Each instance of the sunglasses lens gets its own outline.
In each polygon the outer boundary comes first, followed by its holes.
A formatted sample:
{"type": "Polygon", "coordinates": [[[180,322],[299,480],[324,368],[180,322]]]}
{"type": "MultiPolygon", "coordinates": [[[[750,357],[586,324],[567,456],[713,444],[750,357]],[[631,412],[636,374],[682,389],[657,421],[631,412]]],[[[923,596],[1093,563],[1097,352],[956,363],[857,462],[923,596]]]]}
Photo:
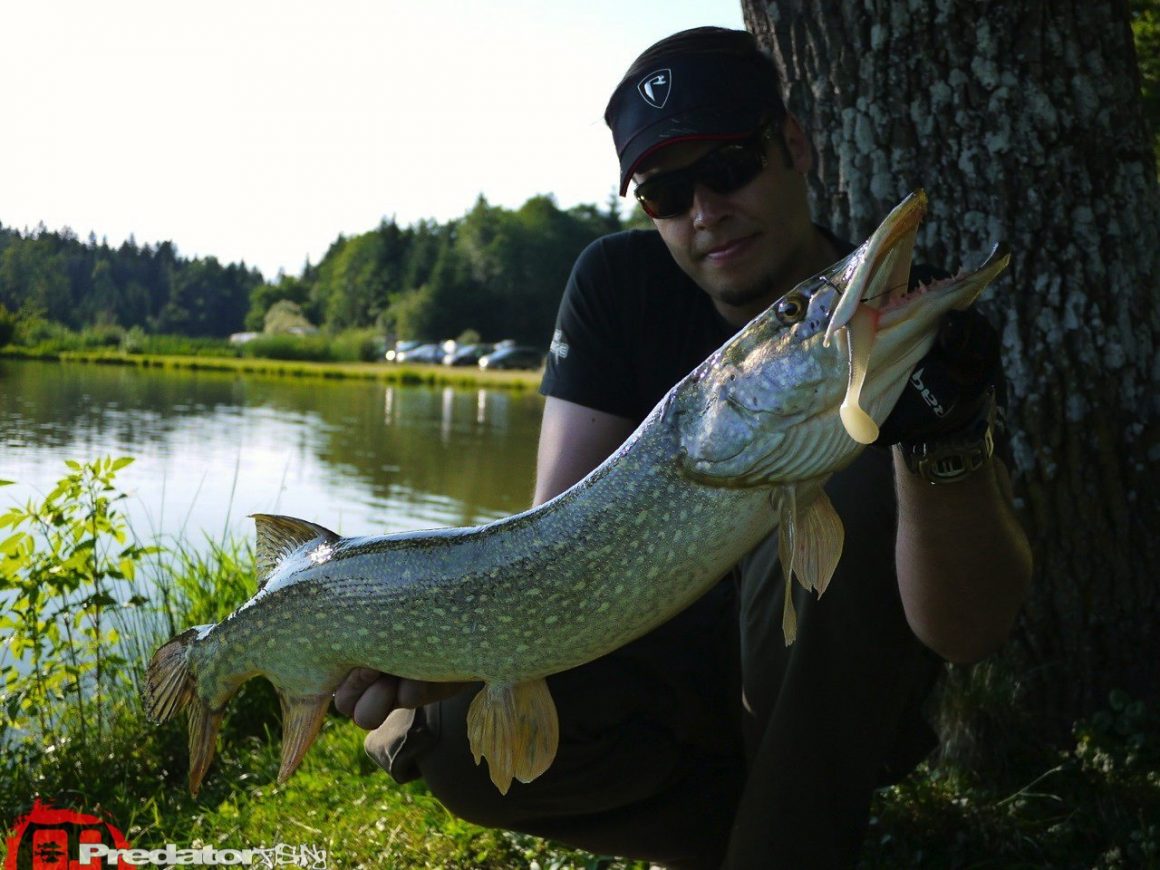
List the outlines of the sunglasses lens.
{"type": "Polygon", "coordinates": [[[660,219],[679,216],[692,206],[695,185],[701,184],[720,194],[729,194],[746,185],[761,172],[765,165],[764,152],[757,143],[728,144],[712,151],[688,167],[654,176],[636,187],[635,194],[643,209],[650,217],[660,219]]]}
{"type": "MultiPolygon", "coordinates": [[[[659,219],[676,216],[688,210],[693,201],[693,181],[683,174],[679,177],[660,176],[638,185],[635,192],[637,198],[646,214],[650,217],[659,219]]],[[[675,176],[680,173],[670,173],[675,176]]]]}
{"type": "Polygon", "coordinates": [[[730,145],[717,150],[710,155],[714,160],[706,160],[701,169],[698,180],[707,187],[720,194],[727,194],[739,189],[747,184],[760,173],[765,164],[764,154],[751,146],[741,145],[730,145]]]}

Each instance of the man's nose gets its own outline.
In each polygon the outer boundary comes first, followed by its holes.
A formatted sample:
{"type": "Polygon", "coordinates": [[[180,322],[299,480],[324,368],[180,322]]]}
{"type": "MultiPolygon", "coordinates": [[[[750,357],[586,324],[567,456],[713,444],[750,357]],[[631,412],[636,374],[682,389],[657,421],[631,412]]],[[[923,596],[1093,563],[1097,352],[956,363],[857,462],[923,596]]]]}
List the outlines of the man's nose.
{"type": "Polygon", "coordinates": [[[718,223],[732,211],[727,195],[718,193],[703,184],[698,183],[694,187],[694,193],[691,213],[694,227],[699,229],[711,227],[718,223]]]}

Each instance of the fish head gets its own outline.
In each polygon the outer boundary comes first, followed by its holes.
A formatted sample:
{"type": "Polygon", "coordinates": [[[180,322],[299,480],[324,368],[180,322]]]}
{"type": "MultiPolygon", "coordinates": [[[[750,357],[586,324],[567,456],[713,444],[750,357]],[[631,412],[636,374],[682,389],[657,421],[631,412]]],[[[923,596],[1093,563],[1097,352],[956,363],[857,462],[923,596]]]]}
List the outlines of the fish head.
{"type": "Polygon", "coordinates": [[[754,319],[688,376],[675,393],[673,409],[679,433],[681,471],[697,481],[720,486],[782,485],[824,477],[851,462],[868,439],[852,429],[843,409],[858,379],[861,406],[875,427],[890,413],[915,363],[930,350],[941,315],[951,308],[966,308],[1007,263],[1006,249],[999,246],[978,270],[907,292],[915,234],[927,207],[921,189],[898,205],[868,239],[851,254],[795,287],[754,319]]]}

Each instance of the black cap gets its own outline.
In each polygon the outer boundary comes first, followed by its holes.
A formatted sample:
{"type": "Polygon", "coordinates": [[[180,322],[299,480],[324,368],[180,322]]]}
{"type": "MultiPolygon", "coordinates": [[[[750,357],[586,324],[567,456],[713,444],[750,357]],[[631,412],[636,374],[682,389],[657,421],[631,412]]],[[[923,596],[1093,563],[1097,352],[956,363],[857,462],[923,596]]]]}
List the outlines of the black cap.
{"type": "Polygon", "coordinates": [[[624,80],[610,99],[605,115],[612,132],[620,163],[620,195],[624,195],[632,176],[643,159],[664,146],[684,141],[743,139],[753,134],[767,117],[779,118],[785,115],[785,108],[768,75],[751,56],[720,53],[691,53],[658,61],[657,68],[637,78],[624,80]]]}

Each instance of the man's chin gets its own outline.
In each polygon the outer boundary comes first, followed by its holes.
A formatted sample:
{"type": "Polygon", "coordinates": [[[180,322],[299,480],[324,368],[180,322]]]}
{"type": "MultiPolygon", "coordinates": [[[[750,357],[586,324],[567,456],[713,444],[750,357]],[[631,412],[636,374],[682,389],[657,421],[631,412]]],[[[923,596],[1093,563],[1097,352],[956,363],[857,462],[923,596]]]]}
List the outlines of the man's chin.
{"type": "Polygon", "coordinates": [[[730,309],[745,310],[756,309],[755,313],[766,308],[774,301],[772,292],[767,283],[762,285],[746,287],[728,286],[715,289],[709,294],[714,300],[730,309]]]}
{"type": "Polygon", "coordinates": [[[718,312],[735,326],[743,326],[775,302],[773,292],[767,287],[761,288],[721,288],[713,290],[709,293],[718,312]]]}

